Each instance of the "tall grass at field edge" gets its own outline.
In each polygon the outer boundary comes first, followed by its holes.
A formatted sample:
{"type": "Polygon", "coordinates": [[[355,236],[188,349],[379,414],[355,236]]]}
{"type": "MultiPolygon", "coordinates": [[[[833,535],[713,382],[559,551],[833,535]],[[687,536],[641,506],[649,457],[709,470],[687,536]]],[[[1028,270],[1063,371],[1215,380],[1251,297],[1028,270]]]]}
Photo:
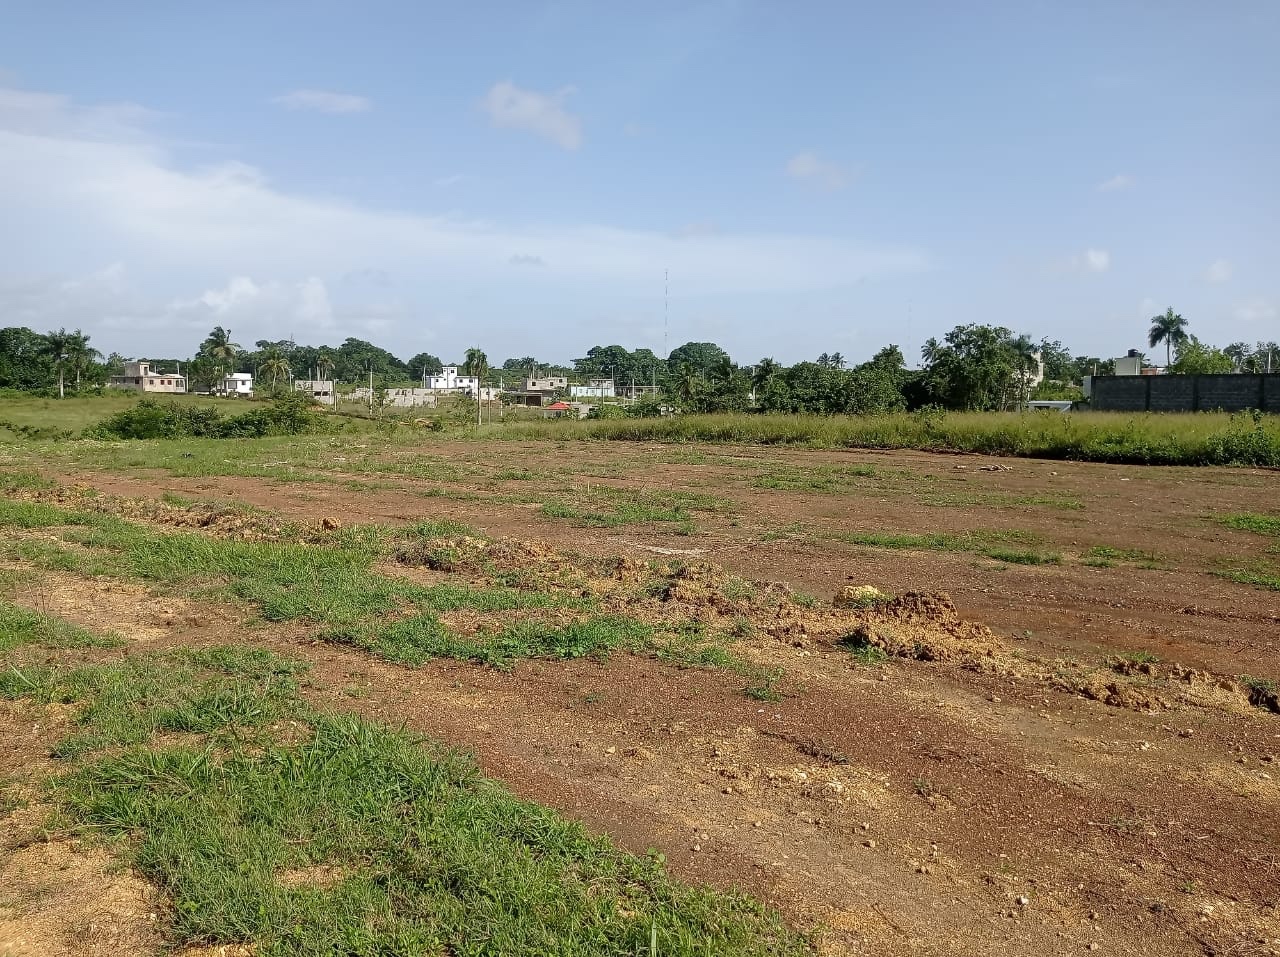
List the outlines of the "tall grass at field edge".
{"type": "Polygon", "coordinates": [[[508,425],[483,432],[483,436],[525,439],[681,442],[726,442],[832,448],[910,449],[1130,464],[1177,465],[1238,465],[1280,467],[1280,418],[1273,416],[1217,413],[1124,415],[1113,413],[1087,412],[1067,414],[1023,413],[906,413],[869,417],[728,414],[675,416],[651,419],[553,420],[508,425]]]}

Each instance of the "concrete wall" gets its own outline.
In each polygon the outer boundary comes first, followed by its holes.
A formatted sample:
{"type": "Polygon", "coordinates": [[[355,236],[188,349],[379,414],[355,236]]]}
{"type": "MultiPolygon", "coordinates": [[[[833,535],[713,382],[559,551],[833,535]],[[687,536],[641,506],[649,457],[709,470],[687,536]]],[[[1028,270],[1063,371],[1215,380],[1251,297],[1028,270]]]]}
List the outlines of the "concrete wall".
{"type": "Polygon", "coordinates": [[[1091,408],[1104,411],[1198,411],[1259,409],[1280,414],[1280,373],[1267,374],[1241,374],[1098,376],[1092,378],[1091,408]]]}

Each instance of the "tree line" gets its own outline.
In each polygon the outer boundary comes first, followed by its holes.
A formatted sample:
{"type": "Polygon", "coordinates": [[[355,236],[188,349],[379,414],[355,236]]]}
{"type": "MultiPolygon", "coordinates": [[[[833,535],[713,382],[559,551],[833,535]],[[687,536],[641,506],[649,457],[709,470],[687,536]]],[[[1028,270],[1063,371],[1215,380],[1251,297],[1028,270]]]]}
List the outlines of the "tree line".
{"type": "MultiPolygon", "coordinates": [[[[495,366],[480,347],[469,348],[460,367],[487,385],[517,387],[522,379],[533,375],[613,380],[619,392],[644,395],[651,412],[663,403],[690,412],[741,411],[868,414],[931,406],[974,411],[1006,409],[1032,398],[1079,399],[1083,376],[1114,372],[1114,360],[1074,355],[1058,340],[1032,338],[999,326],[967,323],[924,343],[921,367],[910,370],[899,346],[889,344],[867,361],[850,365],[838,350],[787,367],[768,356],[751,363],[738,363],[716,342],[687,342],[663,358],[646,348],[630,350],[620,345],[594,346],[568,364],[544,361],[532,356],[512,357],[495,366]]],[[[167,371],[180,364],[192,390],[212,389],[228,373],[249,372],[269,391],[287,388],[293,378],[314,378],[363,383],[372,375],[377,387],[403,386],[440,373],[445,362],[426,351],[404,360],[369,341],[349,337],[339,345],[302,346],[289,340],[258,340],[248,349],[233,341],[230,331],[220,326],[213,328],[190,358],[140,357],[167,371]]],[[[122,374],[125,358],[115,353],[104,358],[81,330],[38,333],[26,328],[0,328],[0,388],[59,395],[103,387],[109,376],[122,374]]],[[[1164,348],[1169,373],[1272,371],[1280,362],[1280,350],[1274,342],[1233,343],[1221,349],[1205,344],[1189,332],[1187,321],[1171,309],[1152,318],[1147,346],[1164,348]]]]}

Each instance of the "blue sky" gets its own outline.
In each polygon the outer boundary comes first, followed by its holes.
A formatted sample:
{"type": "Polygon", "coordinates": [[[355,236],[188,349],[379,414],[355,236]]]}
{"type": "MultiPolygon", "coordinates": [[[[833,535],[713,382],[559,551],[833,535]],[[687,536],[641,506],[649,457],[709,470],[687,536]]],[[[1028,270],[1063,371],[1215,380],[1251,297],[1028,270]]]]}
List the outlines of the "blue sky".
{"type": "Polygon", "coordinates": [[[570,360],[595,343],[663,349],[663,272],[670,269],[669,348],[691,339],[718,341],[743,363],[769,355],[788,362],[835,350],[857,360],[894,341],[915,361],[923,340],[964,322],[989,322],[1064,341],[1074,352],[1108,356],[1142,344],[1149,316],[1173,304],[1206,341],[1280,339],[1280,3],[781,3],[744,2],[601,4],[232,3],[3,3],[0,61],[0,259],[0,323],[85,328],[101,348],[130,354],[189,354],[215,323],[230,327],[239,342],[290,336],[307,343],[367,337],[406,357],[426,349],[450,360],[477,343],[491,355],[570,360]]]}

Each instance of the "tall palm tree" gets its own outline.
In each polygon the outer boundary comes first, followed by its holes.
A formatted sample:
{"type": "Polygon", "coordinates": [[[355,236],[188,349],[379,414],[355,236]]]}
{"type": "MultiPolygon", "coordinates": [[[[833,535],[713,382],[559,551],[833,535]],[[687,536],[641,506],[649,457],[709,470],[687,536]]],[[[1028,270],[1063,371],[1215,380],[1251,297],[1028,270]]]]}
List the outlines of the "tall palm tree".
{"type": "Polygon", "coordinates": [[[486,354],[478,347],[471,347],[466,350],[463,370],[465,374],[477,378],[477,391],[476,395],[477,407],[477,428],[482,424],[483,406],[480,396],[480,391],[484,378],[488,375],[489,365],[486,354]]]}
{"type": "Polygon", "coordinates": [[[1153,348],[1163,342],[1166,346],[1167,361],[1165,366],[1172,365],[1171,351],[1173,347],[1182,345],[1187,341],[1188,335],[1186,331],[1187,321],[1177,314],[1169,307],[1165,314],[1152,317],[1152,325],[1148,337],[1149,346],[1153,348]]]}
{"type": "Polygon", "coordinates": [[[291,369],[286,357],[277,349],[272,347],[264,351],[262,360],[259,366],[258,375],[270,379],[273,393],[281,379],[288,379],[291,374],[291,369]]]}
{"type": "Polygon", "coordinates": [[[1017,383],[1019,400],[1024,402],[1029,398],[1031,384],[1039,370],[1040,354],[1033,339],[1028,334],[1022,334],[1010,340],[1010,347],[1013,353],[1015,369],[1015,379],[1017,383]]]}
{"type": "Polygon", "coordinates": [[[846,366],[846,361],[842,354],[838,352],[829,355],[829,363],[831,367],[838,369],[842,369],[846,366]]]}
{"type": "Polygon", "coordinates": [[[703,381],[697,369],[690,363],[680,363],[675,372],[674,391],[682,405],[686,410],[695,405],[702,390],[703,381]]]}
{"type": "Polygon", "coordinates": [[[760,360],[754,368],[752,379],[752,386],[754,390],[763,391],[777,374],[781,370],[779,365],[772,357],[765,357],[760,360]]]}
{"type": "Polygon", "coordinates": [[[335,367],[335,362],[331,354],[326,350],[321,350],[316,357],[315,363],[316,373],[320,380],[327,380],[335,367]]]}
{"type": "Polygon", "coordinates": [[[74,335],[67,332],[63,327],[55,332],[51,331],[44,336],[44,354],[51,360],[58,377],[58,387],[60,399],[65,397],[65,371],[70,358],[70,352],[74,335]]]}
{"type": "Polygon", "coordinates": [[[216,362],[219,378],[225,372],[233,371],[233,366],[236,355],[241,351],[241,346],[231,341],[231,331],[220,326],[216,326],[202,344],[199,351],[216,362]]]}
{"type": "Polygon", "coordinates": [[[89,345],[89,336],[78,329],[68,337],[67,350],[68,360],[75,373],[76,390],[79,390],[82,374],[92,363],[103,359],[102,353],[89,345]]]}

